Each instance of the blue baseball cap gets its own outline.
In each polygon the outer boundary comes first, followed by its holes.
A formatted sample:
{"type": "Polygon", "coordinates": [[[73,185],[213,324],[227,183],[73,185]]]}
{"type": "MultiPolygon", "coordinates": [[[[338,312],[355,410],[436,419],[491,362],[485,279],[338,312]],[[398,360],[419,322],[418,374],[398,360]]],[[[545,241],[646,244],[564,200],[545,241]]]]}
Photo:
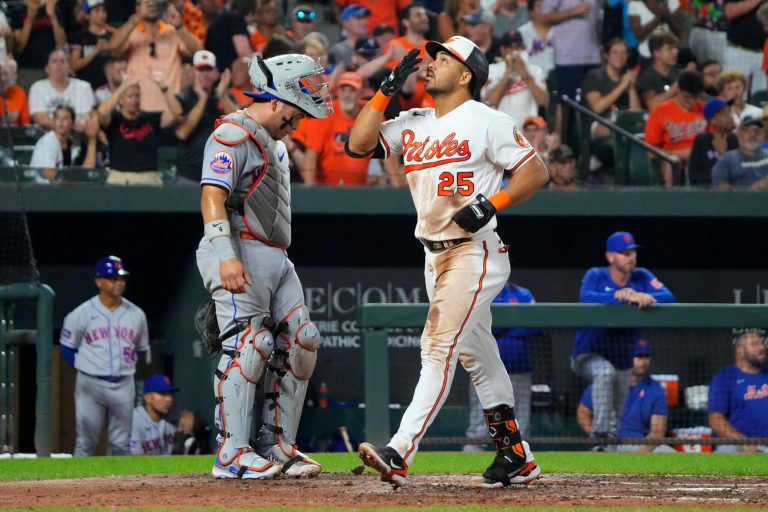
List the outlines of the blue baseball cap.
{"type": "Polygon", "coordinates": [[[172,385],[170,378],[162,374],[154,374],[144,380],[144,393],[156,392],[160,393],[180,391],[172,385]]]}
{"type": "Polygon", "coordinates": [[[119,276],[128,276],[129,272],[125,268],[122,261],[119,257],[111,255],[101,259],[96,263],[95,270],[95,276],[98,277],[106,277],[104,278],[119,276]]]}
{"type": "Polygon", "coordinates": [[[635,345],[634,355],[637,356],[650,355],[652,354],[650,342],[645,339],[639,339],[635,345]]]}
{"type": "Polygon", "coordinates": [[[83,10],[87,13],[88,13],[94,8],[98,6],[101,6],[105,4],[105,0],[86,0],[83,4],[83,10]]]}
{"type": "Polygon", "coordinates": [[[709,122],[713,116],[719,112],[723,108],[727,105],[732,105],[734,102],[734,100],[726,100],[722,98],[718,97],[711,97],[706,103],[703,109],[703,114],[706,120],[709,122]]]}
{"type": "Polygon", "coordinates": [[[623,252],[628,250],[637,249],[641,247],[640,245],[636,244],[633,236],[631,233],[624,231],[620,231],[609,236],[606,243],[606,251],[611,252],[623,252]]]}
{"type": "Polygon", "coordinates": [[[345,21],[351,18],[362,18],[371,16],[371,11],[365,7],[358,4],[351,4],[342,10],[341,15],[341,20],[345,21]]]}

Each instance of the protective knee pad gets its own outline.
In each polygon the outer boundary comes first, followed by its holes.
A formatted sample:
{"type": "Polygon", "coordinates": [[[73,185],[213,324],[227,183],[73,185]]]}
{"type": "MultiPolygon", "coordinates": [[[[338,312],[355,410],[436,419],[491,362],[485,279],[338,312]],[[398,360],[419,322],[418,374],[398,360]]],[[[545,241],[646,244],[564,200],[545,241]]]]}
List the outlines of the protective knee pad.
{"type": "Polygon", "coordinates": [[[285,456],[292,452],[309,380],[314,370],[317,357],[317,352],[322,340],[317,327],[310,321],[307,307],[302,305],[291,312],[278,327],[277,347],[270,360],[265,381],[265,401],[263,413],[263,425],[259,442],[259,446],[277,445],[285,456]]]}
{"type": "Polygon", "coordinates": [[[218,438],[220,443],[219,458],[225,465],[235,458],[239,449],[248,447],[251,427],[256,386],[263,374],[268,360],[274,348],[274,341],[271,331],[262,325],[261,319],[251,322],[247,329],[235,336],[236,340],[225,340],[225,346],[234,346],[234,350],[224,350],[215,374],[214,385],[216,400],[215,423],[220,432],[218,438]]]}

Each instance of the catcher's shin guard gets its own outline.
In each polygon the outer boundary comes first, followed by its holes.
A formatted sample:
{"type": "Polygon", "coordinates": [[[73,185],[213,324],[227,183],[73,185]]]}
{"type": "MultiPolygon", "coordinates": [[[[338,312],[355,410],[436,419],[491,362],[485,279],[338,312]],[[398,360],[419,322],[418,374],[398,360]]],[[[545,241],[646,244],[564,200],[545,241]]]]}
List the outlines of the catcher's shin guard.
{"type": "Polygon", "coordinates": [[[219,430],[219,448],[212,473],[216,478],[262,478],[273,476],[280,471],[279,466],[257,454],[249,445],[249,434],[251,429],[256,385],[263,374],[266,363],[274,347],[273,337],[270,330],[261,326],[259,321],[252,321],[246,330],[225,341],[223,353],[215,374],[214,385],[216,400],[215,423],[219,430]]]}
{"type": "Polygon", "coordinates": [[[289,476],[306,477],[316,476],[322,469],[320,465],[296,449],[295,445],[296,435],[309,380],[314,370],[317,357],[317,350],[321,344],[321,337],[315,325],[310,321],[307,307],[303,305],[293,310],[280,324],[276,341],[276,349],[270,358],[265,383],[265,400],[263,412],[263,423],[256,449],[263,456],[283,464],[283,473],[289,476]]]}

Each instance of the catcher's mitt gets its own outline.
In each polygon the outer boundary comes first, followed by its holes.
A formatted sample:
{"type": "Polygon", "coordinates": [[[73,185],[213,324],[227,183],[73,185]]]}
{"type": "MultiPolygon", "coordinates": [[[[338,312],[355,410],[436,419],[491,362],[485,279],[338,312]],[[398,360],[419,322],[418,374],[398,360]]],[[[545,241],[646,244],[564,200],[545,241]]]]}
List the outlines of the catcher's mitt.
{"type": "Polygon", "coordinates": [[[209,298],[200,305],[197,309],[194,316],[194,323],[196,329],[200,335],[202,340],[208,348],[211,355],[215,354],[222,349],[222,342],[220,338],[220,333],[216,315],[215,302],[209,298]]]}

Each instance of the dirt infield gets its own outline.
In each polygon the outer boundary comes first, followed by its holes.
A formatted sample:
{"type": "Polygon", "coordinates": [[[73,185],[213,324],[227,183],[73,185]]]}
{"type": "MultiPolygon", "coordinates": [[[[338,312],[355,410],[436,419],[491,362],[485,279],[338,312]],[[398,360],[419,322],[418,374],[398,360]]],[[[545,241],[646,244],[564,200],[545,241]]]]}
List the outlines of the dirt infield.
{"type": "Polygon", "coordinates": [[[315,479],[299,481],[284,479],[265,481],[214,480],[206,475],[153,475],[40,481],[6,482],[0,484],[0,507],[87,507],[110,508],[135,507],[180,509],[214,507],[331,507],[336,508],[458,506],[498,507],[503,506],[560,506],[566,508],[577,506],[607,507],[688,506],[700,508],[737,506],[763,508],[768,500],[768,483],[765,479],[746,477],[715,477],[546,474],[530,485],[498,490],[469,489],[466,484],[471,477],[466,475],[414,475],[408,477],[409,485],[395,492],[371,472],[361,475],[324,474],[315,479]]]}

